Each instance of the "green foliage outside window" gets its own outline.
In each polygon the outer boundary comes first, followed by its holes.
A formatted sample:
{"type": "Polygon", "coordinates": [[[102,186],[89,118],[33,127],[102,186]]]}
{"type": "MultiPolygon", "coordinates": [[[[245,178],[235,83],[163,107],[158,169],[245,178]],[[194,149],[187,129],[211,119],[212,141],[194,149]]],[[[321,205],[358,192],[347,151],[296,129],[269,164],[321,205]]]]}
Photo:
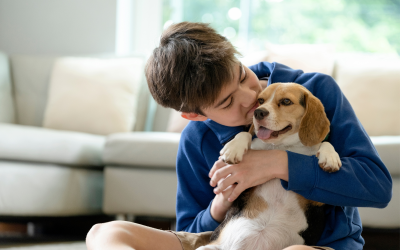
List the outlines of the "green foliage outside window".
{"type": "MultiPolygon", "coordinates": [[[[182,21],[203,22],[208,22],[220,33],[228,37],[234,45],[243,51],[244,46],[249,51],[262,50],[266,41],[276,44],[292,44],[296,43],[311,44],[333,44],[338,52],[400,53],[400,0],[271,0],[192,0],[188,1],[180,0],[183,7],[182,21]],[[241,17],[235,20],[231,17],[237,18],[240,13],[232,16],[229,11],[235,7],[241,10],[241,17]],[[246,6],[249,10],[246,16],[246,6]]],[[[171,15],[175,11],[171,2],[179,0],[164,0],[164,23],[171,19],[171,15]]]]}

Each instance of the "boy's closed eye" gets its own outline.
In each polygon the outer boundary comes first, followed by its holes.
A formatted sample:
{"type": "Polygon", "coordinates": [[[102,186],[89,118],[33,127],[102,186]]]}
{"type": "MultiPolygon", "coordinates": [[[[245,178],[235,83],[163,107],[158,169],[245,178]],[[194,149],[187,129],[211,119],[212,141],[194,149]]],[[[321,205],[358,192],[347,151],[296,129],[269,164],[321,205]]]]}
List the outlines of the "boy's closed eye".
{"type": "Polygon", "coordinates": [[[232,106],[234,99],[235,98],[231,97],[230,102],[228,105],[223,108],[223,109],[227,109],[231,106],[232,106]]]}
{"type": "MultiPolygon", "coordinates": [[[[243,83],[247,78],[247,73],[244,67],[242,66],[243,71],[244,73],[242,74],[243,76],[241,80],[240,79],[240,83],[243,83]]],[[[232,96],[229,103],[229,104],[222,109],[228,109],[231,105],[232,107],[233,101],[234,103],[234,99],[232,96]]]]}

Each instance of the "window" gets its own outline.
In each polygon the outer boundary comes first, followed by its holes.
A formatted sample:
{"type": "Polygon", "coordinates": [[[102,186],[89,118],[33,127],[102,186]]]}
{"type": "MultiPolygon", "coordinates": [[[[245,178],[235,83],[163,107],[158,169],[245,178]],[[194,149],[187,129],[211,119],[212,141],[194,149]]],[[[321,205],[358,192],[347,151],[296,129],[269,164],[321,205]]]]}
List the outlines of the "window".
{"type": "Polygon", "coordinates": [[[165,25],[175,22],[183,21],[202,22],[210,23],[212,27],[225,36],[244,54],[248,52],[263,50],[266,42],[277,44],[333,44],[337,52],[400,53],[400,0],[332,0],[328,1],[306,0],[192,0],[188,1],[178,0],[163,0],[163,21],[165,25]]]}

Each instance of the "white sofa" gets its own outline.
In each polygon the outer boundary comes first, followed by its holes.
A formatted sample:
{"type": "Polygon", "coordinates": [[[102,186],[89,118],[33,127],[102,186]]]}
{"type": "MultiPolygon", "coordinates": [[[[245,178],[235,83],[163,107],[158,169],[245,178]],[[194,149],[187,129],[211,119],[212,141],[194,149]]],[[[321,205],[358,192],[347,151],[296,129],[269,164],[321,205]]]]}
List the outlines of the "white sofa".
{"type": "Polygon", "coordinates": [[[9,58],[4,54],[0,54],[0,197],[0,216],[28,217],[35,216],[67,216],[101,214],[102,210],[103,190],[103,175],[101,158],[105,137],[96,135],[76,132],[52,130],[42,128],[42,122],[47,99],[50,72],[55,58],[43,56],[16,56],[9,58]]]}
{"type": "MultiPolygon", "coordinates": [[[[152,101],[144,81],[136,114],[137,120],[131,132],[110,134],[106,136],[77,132],[47,129],[42,127],[43,116],[47,100],[50,73],[54,62],[57,57],[24,55],[8,57],[0,53],[0,139],[0,207],[0,216],[66,216],[104,213],[111,215],[149,216],[175,218],[176,187],[175,162],[180,134],[167,132],[172,113],[170,109],[163,108],[152,101]]],[[[400,132],[383,133],[371,137],[379,153],[393,176],[394,187],[392,202],[384,210],[365,208],[360,209],[364,225],[372,227],[389,228],[400,227],[399,213],[400,209],[400,132]]],[[[362,67],[359,72],[352,70],[357,64],[345,58],[336,60],[332,74],[340,84],[352,79],[358,84],[357,77],[364,77],[362,67]]],[[[389,70],[373,64],[366,70],[391,75],[400,86],[399,70],[399,59],[393,59],[394,68],[389,70]]],[[[378,97],[389,102],[382,107],[377,104],[375,112],[390,105],[398,105],[398,99],[378,97]]],[[[400,124],[393,124],[393,117],[400,114],[398,111],[392,116],[379,118],[381,124],[389,122],[391,128],[400,124]]],[[[365,108],[355,99],[353,107],[356,111],[365,108]]],[[[380,90],[376,88],[366,91],[371,95],[379,95],[380,90]]],[[[368,132],[368,125],[360,118],[368,132]]],[[[367,102],[371,101],[371,96],[367,96],[367,102]]],[[[395,89],[388,91],[393,93],[395,89]]]]}

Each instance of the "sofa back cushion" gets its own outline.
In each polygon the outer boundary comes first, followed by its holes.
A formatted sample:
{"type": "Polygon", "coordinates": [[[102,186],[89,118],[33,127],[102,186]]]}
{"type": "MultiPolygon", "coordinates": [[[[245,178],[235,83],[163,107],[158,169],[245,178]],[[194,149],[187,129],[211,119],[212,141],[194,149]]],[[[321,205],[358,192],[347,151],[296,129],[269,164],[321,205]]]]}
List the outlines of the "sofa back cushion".
{"type": "Polygon", "coordinates": [[[14,105],[12,95],[11,82],[10,75],[9,60],[6,54],[0,52],[0,122],[9,123],[15,123],[15,118],[14,105]]]}
{"type": "Polygon", "coordinates": [[[114,58],[72,57],[64,57],[57,59],[54,65],[50,82],[50,86],[48,100],[44,119],[43,126],[47,128],[76,131],[104,135],[120,132],[127,132],[132,131],[136,117],[137,101],[139,94],[139,88],[142,81],[144,60],[138,57],[114,58]]]}
{"type": "Polygon", "coordinates": [[[42,125],[43,116],[47,101],[47,96],[50,74],[55,57],[49,56],[11,56],[11,69],[14,92],[15,105],[16,111],[16,123],[23,125],[40,126],[42,125]]]}
{"type": "Polygon", "coordinates": [[[265,50],[251,53],[242,58],[241,59],[242,63],[247,66],[253,65],[263,61],[272,62],[278,62],[294,69],[302,69],[305,73],[312,72],[317,72],[329,75],[332,75],[335,61],[334,54],[334,49],[331,45],[319,44],[288,44],[282,45],[267,43],[266,44],[265,50]]]}
{"type": "Polygon", "coordinates": [[[337,57],[335,73],[334,77],[350,103],[369,136],[396,135],[400,135],[400,100],[399,96],[400,90],[400,59],[396,56],[391,57],[386,56],[355,54],[344,54],[337,57]]]}
{"type": "MultiPolygon", "coordinates": [[[[23,125],[37,126],[41,128],[48,99],[48,92],[51,73],[54,63],[60,56],[21,55],[10,56],[10,67],[15,108],[15,123],[23,125]]],[[[144,76],[141,86],[137,113],[137,119],[133,131],[143,131],[145,126],[149,93],[144,76]]],[[[112,55],[92,55],[93,57],[106,58],[113,58],[117,56],[110,54],[112,55]]],[[[0,98],[0,104],[6,103],[5,99],[0,98]]],[[[143,55],[128,55],[131,56],[143,57],[143,55]]],[[[6,122],[11,122],[9,118],[3,121],[6,122]]],[[[0,105],[1,114],[2,110],[3,105],[0,105]]]]}

